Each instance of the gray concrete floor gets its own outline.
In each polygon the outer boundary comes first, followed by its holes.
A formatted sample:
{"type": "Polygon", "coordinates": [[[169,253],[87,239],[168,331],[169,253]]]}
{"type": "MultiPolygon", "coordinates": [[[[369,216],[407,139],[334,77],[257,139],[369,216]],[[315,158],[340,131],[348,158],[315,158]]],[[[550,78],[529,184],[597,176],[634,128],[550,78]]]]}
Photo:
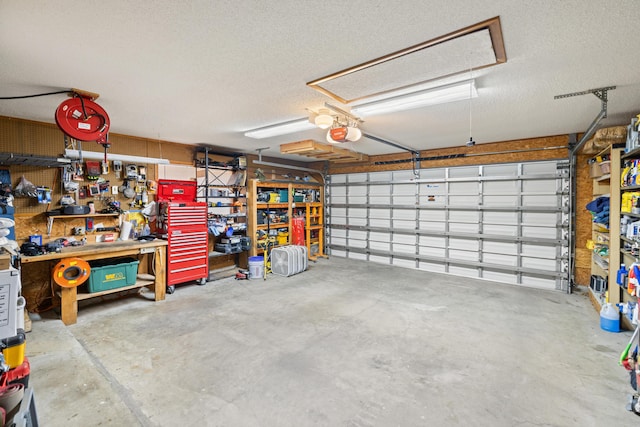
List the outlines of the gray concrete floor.
{"type": "Polygon", "coordinates": [[[567,295],[341,259],[332,259],[310,264],[309,271],[289,278],[270,276],[267,280],[241,281],[226,279],[199,286],[181,286],[163,302],[148,301],[149,293],[81,308],[77,324],[66,327],[58,319],[35,320],[25,348],[32,365],[30,383],[34,388],[39,420],[43,426],[367,426],[636,426],[640,418],[624,410],[630,388],[626,371],[617,365],[618,356],[631,333],[612,334],[599,329],[599,317],[584,294],[567,295]]]}

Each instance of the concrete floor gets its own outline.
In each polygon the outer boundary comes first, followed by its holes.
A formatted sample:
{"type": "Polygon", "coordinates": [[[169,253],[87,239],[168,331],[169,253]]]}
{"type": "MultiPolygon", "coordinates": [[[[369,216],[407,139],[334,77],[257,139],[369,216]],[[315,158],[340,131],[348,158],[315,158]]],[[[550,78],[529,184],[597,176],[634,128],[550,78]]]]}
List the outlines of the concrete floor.
{"type": "Polygon", "coordinates": [[[335,258],[312,264],[307,272],[288,278],[270,276],[267,280],[241,281],[226,279],[199,286],[181,286],[163,302],[148,301],[149,293],[81,308],[78,323],[66,328],[58,319],[35,320],[25,348],[32,364],[30,383],[34,388],[39,420],[45,426],[397,426],[570,426],[637,425],[640,418],[624,410],[629,391],[627,372],[616,361],[630,333],[614,334],[599,330],[599,317],[585,295],[541,291],[335,258]]]}

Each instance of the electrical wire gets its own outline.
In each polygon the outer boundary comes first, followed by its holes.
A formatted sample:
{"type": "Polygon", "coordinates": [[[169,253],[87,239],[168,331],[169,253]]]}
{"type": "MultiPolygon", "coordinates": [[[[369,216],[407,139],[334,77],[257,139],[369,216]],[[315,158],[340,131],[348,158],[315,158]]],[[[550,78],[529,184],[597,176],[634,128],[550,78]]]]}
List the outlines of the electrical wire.
{"type": "Polygon", "coordinates": [[[44,96],[59,94],[64,94],[72,92],[71,90],[63,90],[61,91],[57,91],[44,93],[28,95],[18,96],[0,97],[0,99],[4,100],[21,99],[37,97],[44,96]]]}

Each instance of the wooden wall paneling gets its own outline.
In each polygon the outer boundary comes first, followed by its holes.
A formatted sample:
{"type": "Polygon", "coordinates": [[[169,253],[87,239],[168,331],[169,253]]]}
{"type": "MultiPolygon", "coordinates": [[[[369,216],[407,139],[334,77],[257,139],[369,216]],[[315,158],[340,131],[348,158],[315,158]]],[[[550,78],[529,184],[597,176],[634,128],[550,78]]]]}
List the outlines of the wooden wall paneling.
{"type": "MultiPolygon", "coordinates": [[[[420,152],[421,157],[453,156],[448,158],[421,161],[421,168],[431,168],[502,163],[507,163],[538,160],[551,160],[567,158],[568,154],[568,135],[555,136],[482,144],[471,147],[457,147],[445,149],[429,150],[420,152]],[[463,156],[456,158],[457,154],[463,156]],[[504,154],[494,154],[500,152],[504,154]]],[[[370,156],[370,164],[342,164],[330,163],[329,172],[331,174],[371,172],[378,171],[411,169],[412,162],[381,165],[376,165],[375,162],[383,162],[412,158],[408,152],[390,155],[370,156]]]]}
{"type": "Polygon", "coordinates": [[[590,281],[591,269],[591,261],[592,251],[586,248],[586,243],[592,236],[592,216],[585,206],[593,199],[592,192],[593,179],[590,176],[590,168],[587,162],[591,156],[579,153],[577,157],[576,166],[577,185],[576,196],[576,232],[575,245],[576,249],[575,254],[575,284],[588,286],[590,281]]]}

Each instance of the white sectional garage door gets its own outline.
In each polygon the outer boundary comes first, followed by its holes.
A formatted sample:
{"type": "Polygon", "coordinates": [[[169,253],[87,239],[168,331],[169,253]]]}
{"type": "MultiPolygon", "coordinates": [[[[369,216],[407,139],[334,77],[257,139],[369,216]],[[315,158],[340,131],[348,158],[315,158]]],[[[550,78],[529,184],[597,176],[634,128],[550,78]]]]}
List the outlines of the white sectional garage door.
{"type": "Polygon", "coordinates": [[[566,290],[568,286],[568,251],[569,191],[568,162],[545,161],[537,162],[416,170],[351,174],[331,175],[328,180],[327,199],[328,246],[331,255],[411,268],[548,289],[566,290]]]}

